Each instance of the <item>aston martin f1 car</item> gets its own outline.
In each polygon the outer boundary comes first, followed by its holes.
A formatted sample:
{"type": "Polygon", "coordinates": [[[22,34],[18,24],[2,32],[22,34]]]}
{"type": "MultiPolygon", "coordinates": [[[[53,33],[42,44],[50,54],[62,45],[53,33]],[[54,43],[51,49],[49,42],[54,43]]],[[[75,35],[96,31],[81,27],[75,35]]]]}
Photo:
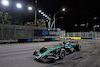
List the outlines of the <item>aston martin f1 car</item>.
{"type": "Polygon", "coordinates": [[[67,53],[68,54],[69,54],[75,51],[80,51],[81,50],[81,46],[79,44],[73,45],[69,42],[65,41],[61,44],[61,42],[59,45],[55,45],[55,46],[49,49],[48,50],[46,46],[43,46],[39,49],[41,50],[35,50],[33,53],[33,54],[35,58],[36,59],[46,62],[48,62],[46,61],[53,59],[51,60],[63,59],[67,53]]]}

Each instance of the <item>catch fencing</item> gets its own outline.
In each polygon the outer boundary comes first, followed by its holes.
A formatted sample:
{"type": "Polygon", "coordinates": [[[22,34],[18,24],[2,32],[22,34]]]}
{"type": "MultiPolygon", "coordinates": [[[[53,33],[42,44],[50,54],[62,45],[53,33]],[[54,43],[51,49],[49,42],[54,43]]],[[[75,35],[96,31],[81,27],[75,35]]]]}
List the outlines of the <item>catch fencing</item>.
{"type": "Polygon", "coordinates": [[[42,36],[34,36],[34,29],[38,29],[47,30],[46,28],[40,28],[29,26],[13,25],[4,25],[6,24],[2,25],[4,24],[0,24],[0,39],[27,39],[32,38],[30,39],[37,38],[42,38],[42,36]]]}
{"type": "Polygon", "coordinates": [[[62,31],[63,30],[59,31],[55,31],[49,30],[46,28],[41,28],[30,26],[26,26],[16,25],[12,25],[0,24],[0,37],[1,43],[3,39],[4,41],[7,40],[11,41],[12,40],[17,40],[24,39],[25,40],[26,39],[28,41],[33,41],[29,39],[35,39],[36,42],[36,40],[39,41],[42,39],[42,42],[44,38],[45,40],[43,41],[47,40],[45,41],[50,40],[59,40],[59,37],[79,37],[84,38],[88,38],[92,39],[90,38],[94,39],[92,38],[97,39],[95,38],[100,39],[100,32],[67,32],[66,34],[64,30],[62,31]]]}

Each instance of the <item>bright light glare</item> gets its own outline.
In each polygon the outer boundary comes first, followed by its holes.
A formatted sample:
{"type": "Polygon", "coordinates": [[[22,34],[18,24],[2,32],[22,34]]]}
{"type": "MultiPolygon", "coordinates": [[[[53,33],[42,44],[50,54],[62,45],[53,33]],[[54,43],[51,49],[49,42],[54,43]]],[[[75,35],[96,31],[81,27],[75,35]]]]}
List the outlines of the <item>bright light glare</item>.
{"type": "Polygon", "coordinates": [[[32,7],[28,7],[28,10],[32,10],[32,7]]]}
{"type": "Polygon", "coordinates": [[[41,12],[41,14],[44,14],[44,12],[41,12]]]}
{"type": "Polygon", "coordinates": [[[48,16],[47,18],[49,18],[48,16]]]}
{"type": "Polygon", "coordinates": [[[66,8],[63,8],[62,11],[66,11],[66,8]]]}
{"type": "Polygon", "coordinates": [[[61,19],[63,18],[62,16],[61,19]]]}
{"type": "Polygon", "coordinates": [[[39,11],[39,13],[43,11],[39,10],[38,13],[39,11]]]}
{"type": "Polygon", "coordinates": [[[7,0],[3,0],[2,3],[3,5],[8,6],[9,4],[9,2],[7,0]]]}
{"type": "Polygon", "coordinates": [[[97,19],[97,17],[94,17],[94,19],[97,19]]]}
{"type": "Polygon", "coordinates": [[[18,3],[15,5],[19,8],[22,8],[22,5],[19,3],[18,3]]]}
{"type": "Polygon", "coordinates": [[[42,15],[45,16],[45,14],[42,15]]]}
{"type": "Polygon", "coordinates": [[[47,17],[47,15],[44,16],[47,17]]]}

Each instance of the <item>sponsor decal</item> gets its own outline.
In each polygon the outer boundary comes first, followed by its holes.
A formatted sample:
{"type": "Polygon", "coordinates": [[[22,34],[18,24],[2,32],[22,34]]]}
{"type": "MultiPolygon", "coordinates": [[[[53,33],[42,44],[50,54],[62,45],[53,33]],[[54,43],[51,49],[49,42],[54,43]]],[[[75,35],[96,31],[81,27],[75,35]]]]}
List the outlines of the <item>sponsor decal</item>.
{"type": "Polygon", "coordinates": [[[18,42],[18,40],[13,40],[9,39],[11,40],[0,40],[0,43],[9,42],[9,43],[12,42],[18,42]]]}
{"type": "Polygon", "coordinates": [[[57,31],[53,31],[41,30],[34,30],[34,36],[58,36],[59,34],[59,32],[57,31]]]}
{"type": "Polygon", "coordinates": [[[52,41],[56,40],[54,39],[56,38],[52,38],[52,41]]]}
{"type": "Polygon", "coordinates": [[[32,42],[32,39],[29,39],[26,41],[31,42],[32,42]]]}
{"type": "Polygon", "coordinates": [[[44,36],[45,36],[49,34],[49,32],[44,30],[42,32],[43,37],[44,36]]]}
{"type": "Polygon", "coordinates": [[[44,39],[34,39],[31,41],[44,41],[44,39]]]}
{"type": "Polygon", "coordinates": [[[53,35],[56,36],[60,34],[56,31],[49,31],[49,35],[53,35]]]}

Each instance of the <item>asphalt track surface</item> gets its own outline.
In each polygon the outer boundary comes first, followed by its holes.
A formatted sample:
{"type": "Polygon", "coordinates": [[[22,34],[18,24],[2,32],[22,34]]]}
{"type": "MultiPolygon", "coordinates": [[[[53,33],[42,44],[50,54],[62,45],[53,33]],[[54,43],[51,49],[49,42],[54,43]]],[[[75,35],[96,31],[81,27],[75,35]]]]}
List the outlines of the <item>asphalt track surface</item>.
{"type": "Polygon", "coordinates": [[[34,60],[33,54],[32,56],[34,50],[39,49],[41,49],[39,48],[43,45],[47,45],[49,47],[47,48],[53,47],[53,46],[58,44],[62,42],[57,41],[53,42],[39,42],[35,43],[37,42],[33,43],[35,42],[31,43],[20,43],[4,44],[0,44],[0,67],[100,67],[100,40],[79,40],[79,44],[81,44],[82,48],[81,47],[81,51],[77,51],[69,55],[66,55],[64,59],[62,60],[58,60],[54,62],[45,63],[34,60]]]}

